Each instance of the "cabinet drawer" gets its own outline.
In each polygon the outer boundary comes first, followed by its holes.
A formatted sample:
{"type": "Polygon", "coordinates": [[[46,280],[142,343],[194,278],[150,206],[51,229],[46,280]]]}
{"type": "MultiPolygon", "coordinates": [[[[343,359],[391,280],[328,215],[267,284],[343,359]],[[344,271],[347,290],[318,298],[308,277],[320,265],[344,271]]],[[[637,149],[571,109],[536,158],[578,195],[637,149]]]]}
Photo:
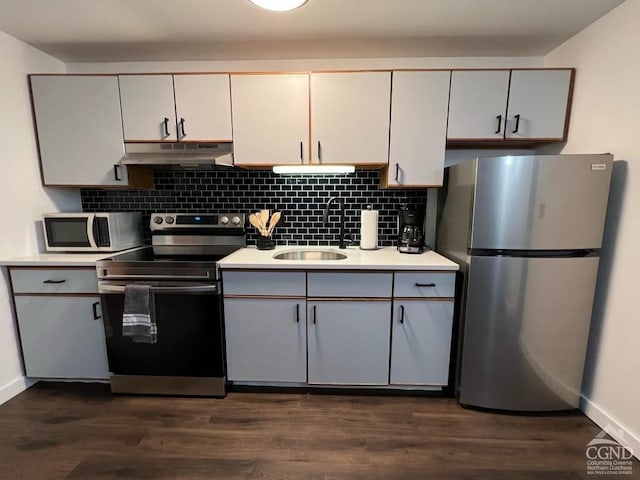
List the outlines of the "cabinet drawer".
{"type": "Polygon", "coordinates": [[[263,272],[249,271],[245,272],[235,271],[223,271],[223,290],[225,295],[250,295],[273,296],[306,296],[306,283],[305,272],[263,272]]]}
{"type": "Polygon", "coordinates": [[[392,291],[392,273],[309,273],[307,281],[308,283],[308,297],[391,297],[392,291]]]}
{"type": "Polygon", "coordinates": [[[395,273],[394,292],[394,297],[430,298],[431,297],[454,297],[455,293],[455,273],[433,272],[422,272],[418,273],[395,273]]]}
{"type": "Polygon", "coordinates": [[[96,269],[67,269],[63,268],[41,269],[12,269],[10,271],[13,288],[13,293],[33,293],[60,294],[83,293],[98,293],[96,269]]]}

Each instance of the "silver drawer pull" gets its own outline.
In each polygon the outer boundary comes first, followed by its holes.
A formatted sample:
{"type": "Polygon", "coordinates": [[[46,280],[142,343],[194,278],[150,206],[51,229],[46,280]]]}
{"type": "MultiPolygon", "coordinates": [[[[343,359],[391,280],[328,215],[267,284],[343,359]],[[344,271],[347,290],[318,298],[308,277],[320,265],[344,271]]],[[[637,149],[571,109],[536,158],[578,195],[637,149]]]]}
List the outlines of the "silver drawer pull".
{"type": "Polygon", "coordinates": [[[415,286],[418,287],[434,287],[437,285],[434,283],[415,283],[415,286]]]}
{"type": "Polygon", "coordinates": [[[58,280],[53,280],[49,279],[42,282],[45,284],[61,284],[66,282],[66,279],[58,280]]]}

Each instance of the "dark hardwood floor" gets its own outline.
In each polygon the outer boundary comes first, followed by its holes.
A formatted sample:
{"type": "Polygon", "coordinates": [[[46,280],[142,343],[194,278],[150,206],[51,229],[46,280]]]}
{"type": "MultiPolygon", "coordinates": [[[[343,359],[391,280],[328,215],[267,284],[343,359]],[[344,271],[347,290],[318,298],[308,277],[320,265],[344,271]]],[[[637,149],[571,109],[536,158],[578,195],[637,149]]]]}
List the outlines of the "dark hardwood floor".
{"type": "MultiPolygon", "coordinates": [[[[0,479],[226,479],[383,479],[387,480],[424,479],[571,479],[594,478],[586,475],[585,445],[601,430],[581,414],[562,416],[523,416],[488,413],[460,408],[453,399],[440,398],[283,394],[231,393],[224,399],[112,396],[105,385],[61,384],[40,383],[0,407],[0,479]]],[[[634,474],[633,479],[640,475],[640,466],[635,463],[634,474]]]]}

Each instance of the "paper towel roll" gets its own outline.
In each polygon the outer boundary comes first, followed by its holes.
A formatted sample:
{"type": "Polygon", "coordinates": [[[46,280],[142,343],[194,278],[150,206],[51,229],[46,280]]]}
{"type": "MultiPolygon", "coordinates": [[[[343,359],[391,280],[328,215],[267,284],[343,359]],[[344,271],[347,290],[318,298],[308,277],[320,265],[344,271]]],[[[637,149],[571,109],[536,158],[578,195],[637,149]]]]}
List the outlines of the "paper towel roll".
{"type": "Polygon", "coordinates": [[[361,211],[360,245],[360,248],[364,250],[374,250],[378,248],[378,210],[372,210],[370,206],[369,209],[361,211]]]}

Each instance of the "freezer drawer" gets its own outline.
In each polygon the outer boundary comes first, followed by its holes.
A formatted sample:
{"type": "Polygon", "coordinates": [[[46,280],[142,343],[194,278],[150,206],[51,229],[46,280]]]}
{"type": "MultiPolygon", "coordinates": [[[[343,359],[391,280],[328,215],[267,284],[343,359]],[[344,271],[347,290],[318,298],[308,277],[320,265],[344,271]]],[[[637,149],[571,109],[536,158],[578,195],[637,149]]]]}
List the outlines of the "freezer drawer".
{"type": "Polygon", "coordinates": [[[589,249],[601,247],[611,173],[612,155],[601,155],[581,155],[498,157],[478,158],[477,163],[471,249],[552,250],[589,249]]]}
{"type": "Polygon", "coordinates": [[[460,377],[460,402],[464,405],[519,411],[551,411],[577,407],[579,399],[599,257],[565,258],[479,257],[472,256],[470,262],[463,331],[463,341],[460,377]]]}

